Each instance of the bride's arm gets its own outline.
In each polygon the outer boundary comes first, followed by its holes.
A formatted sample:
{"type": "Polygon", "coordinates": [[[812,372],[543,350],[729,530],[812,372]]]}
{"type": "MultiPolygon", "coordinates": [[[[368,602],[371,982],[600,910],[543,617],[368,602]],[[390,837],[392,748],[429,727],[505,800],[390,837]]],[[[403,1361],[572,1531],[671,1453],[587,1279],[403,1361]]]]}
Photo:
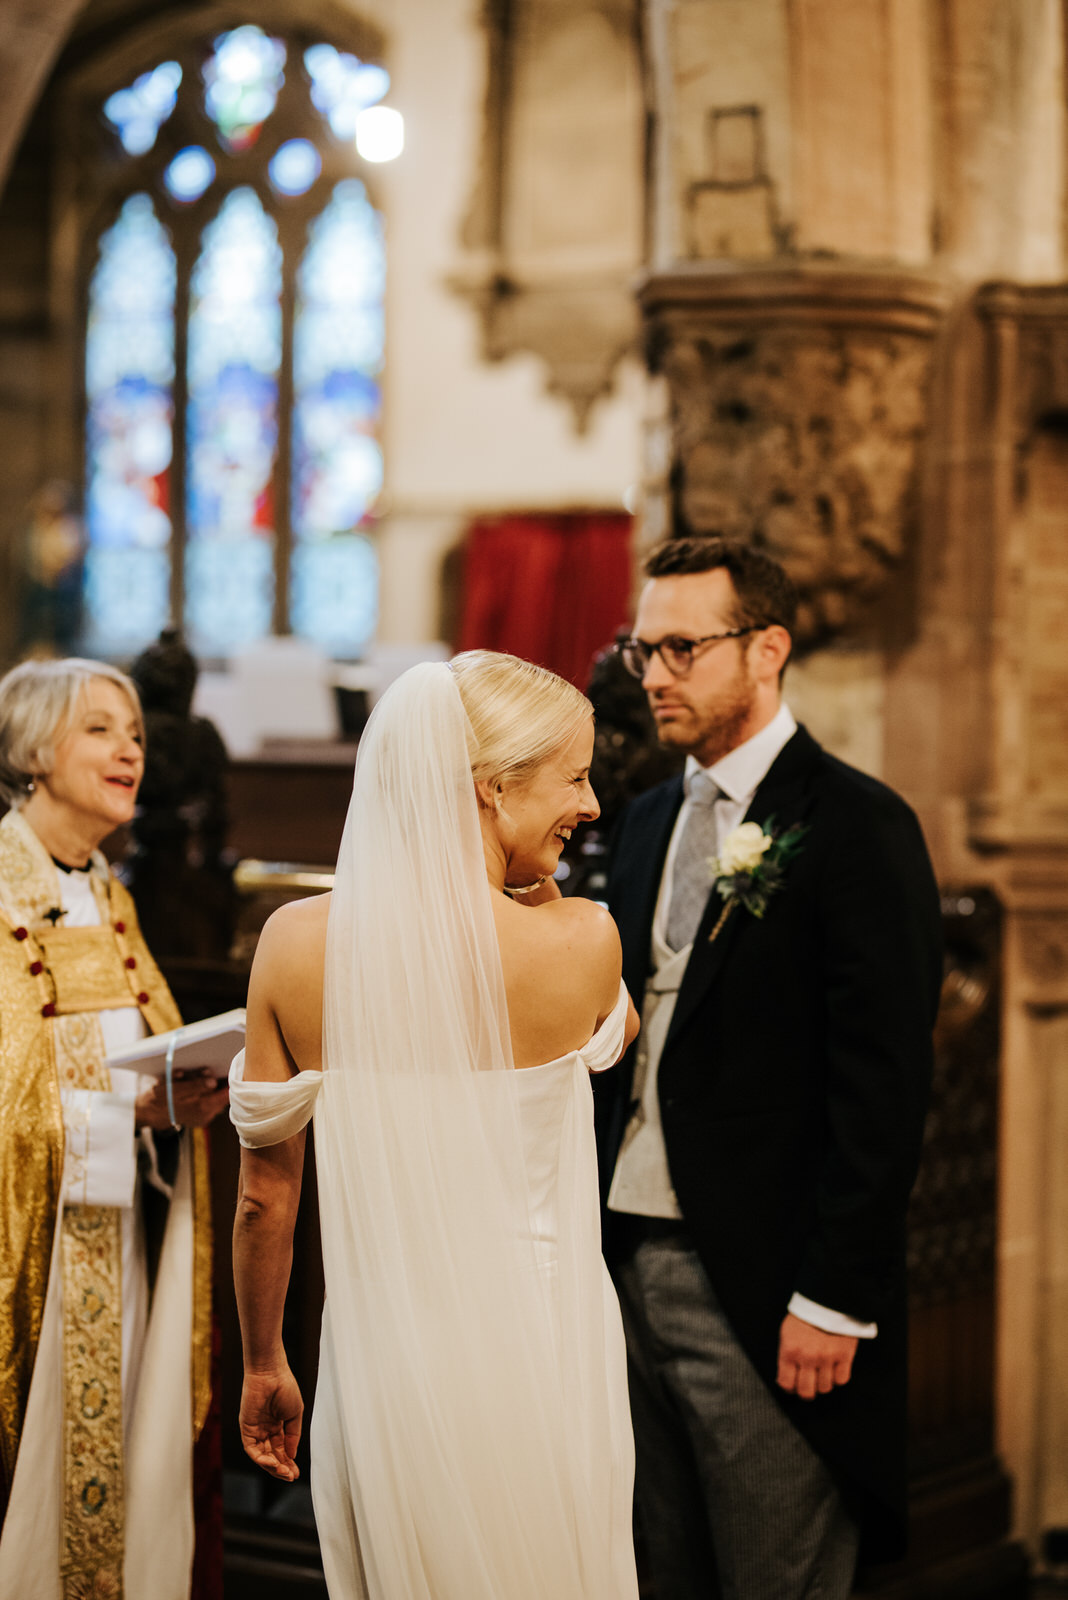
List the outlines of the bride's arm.
{"type": "Polygon", "coordinates": [[[233,1267],[242,1338],[244,1374],[239,1420],[242,1443],[251,1460],[275,1476],[290,1481],[299,1476],[295,1458],[301,1432],[303,1403],[282,1345],[282,1315],[292,1262],[293,1231],[299,1199],[305,1137],[304,1130],[282,1143],[257,1150],[243,1149],[233,1240],[233,1267]]]}
{"type": "MultiPolygon", "coordinates": [[[[233,1267],[243,1346],[244,1376],[239,1421],[242,1444],[251,1459],[274,1476],[290,1482],[298,1476],[295,1457],[301,1431],[303,1404],[282,1345],[282,1316],[292,1262],[294,1226],[299,1202],[306,1132],[304,1128],[281,1142],[243,1150],[233,1237],[233,1267]]],[[[277,930],[265,931],[254,964],[248,996],[245,1077],[255,1082],[285,1082],[293,1071],[274,1006],[283,973],[276,971],[281,953],[277,930]]]]}

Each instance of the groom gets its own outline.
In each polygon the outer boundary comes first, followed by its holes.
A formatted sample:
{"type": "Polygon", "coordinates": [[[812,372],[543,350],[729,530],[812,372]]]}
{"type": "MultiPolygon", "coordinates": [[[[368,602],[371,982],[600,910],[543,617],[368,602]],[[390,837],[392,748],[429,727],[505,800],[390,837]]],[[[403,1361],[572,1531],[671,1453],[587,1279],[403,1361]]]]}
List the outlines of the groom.
{"type": "Polygon", "coordinates": [[[904,1534],[906,1387],[905,1215],[921,1143],[942,966],[938,892],[917,820],[903,801],[881,783],[831,757],[793,718],[781,695],[797,601],[779,565],[751,548],[713,538],[677,538],[653,550],[624,664],[643,682],[662,743],[687,754],[686,773],[635,800],[616,834],[607,896],[622,935],[626,986],[643,1004],[641,1037],[597,1095],[607,1200],[606,1249],[626,1323],[638,1463],[636,1499],[659,1600],[846,1600],[859,1551],[876,1559],[899,1554],[904,1534]]]}

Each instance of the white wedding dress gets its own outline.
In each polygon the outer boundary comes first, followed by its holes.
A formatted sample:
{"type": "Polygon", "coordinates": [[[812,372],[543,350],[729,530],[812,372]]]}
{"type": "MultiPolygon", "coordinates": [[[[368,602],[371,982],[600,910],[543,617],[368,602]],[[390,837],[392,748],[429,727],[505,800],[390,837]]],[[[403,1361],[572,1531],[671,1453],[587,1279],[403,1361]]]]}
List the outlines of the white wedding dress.
{"type": "Polygon", "coordinates": [[[620,1312],[601,1257],[590,1071],[609,1066],[622,1048],[626,995],[583,1049],[530,1070],[513,1067],[507,1004],[471,764],[477,743],[449,667],[430,663],[404,673],[378,702],[361,740],[329,911],[324,970],[322,1069],[278,1085],[244,1084],[240,1058],[232,1074],[231,1115],[247,1144],[275,1144],[313,1117],[326,1297],[312,1440],[312,1485],[331,1600],[637,1600],[631,1532],[632,1450],[620,1312]]]}
{"type": "MultiPolygon", "coordinates": [[[[590,1073],[610,1068],[622,1049],[628,997],[621,983],[618,1003],[585,1047],[543,1065],[515,1071],[530,1215],[529,1239],[553,1309],[553,1361],[562,1394],[574,1393],[574,1373],[585,1373],[587,1386],[571,1419],[575,1436],[587,1435],[607,1479],[606,1522],[583,1531],[578,1542],[602,1545],[608,1562],[591,1563],[581,1589],[565,1592],[607,1600],[630,1600],[637,1595],[631,1525],[634,1462],[623,1331],[615,1292],[599,1251],[596,1232],[597,1182],[590,1073]],[[599,1311],[584,1327],[569,1326],[559,1289],[561,1235],[577,1233],[586,1241],[585,1259],[571,1264],[587,1277],[599,1311]]],[[[311,1431],[313,1496],[330,1600],[362,1600],[371,1593],[360,1549],[377,1531],[364,1526],[360,1511],[362,1470],[374,1474],[374,1461],[360,1463],[360,1439],[345,1440],[337,1379],[338,1360],[360,1360],[333,1324],[329,1282],[323,1319],[318,1382],[311,1431]]],[[[231,1116],[243,1144],[255,1147],[276,1143],[300,1131],[314,1115],[317,1134],[329,1102],[320,1072],[301,1072],[285,1084],[245,1083],[243,1051],[234,1061],[230,1076],[231,1116]]],[[[414,1523],[397,1536],[412,1539],[411,1555],[433,1600],[463,1600],[477,1592],[475,1574],[463,1588],[448,1588],[448,1575],[434,1570],[431,1550],[414,1523]]],[[[495,1566],[494,1553],[475,1547],[468,1553],[473,1562],[495,1566]]],[[[540,1410],[543,1397],[532,1390],[527,1398],[531,1410],[540,1410]]],[[[544,1600],[564,1600],[559,1590],[544,1590],[544,1600]]],[[[321,1192],[320,1207],[333,1206],[335,1197],[321,1192]]],[[[447,1526],[451,1507],[438,1508],[447,1526]]],[[[467,1530],[456,1529],[457,1543],[463,1544],[467,1530]]],[[[525,1376],[517,1366],[514,1382],[522,1384],[525,1376]]],[[[444,1370],[439,1381],[447,1386],[451,1375],[444,1370]]],[[[472,1471],[484,1471],[483,1463],[473,1461],[472,1471]]],[[[511,1600],[502,1590],[496,1600],[511,1600]]]]}

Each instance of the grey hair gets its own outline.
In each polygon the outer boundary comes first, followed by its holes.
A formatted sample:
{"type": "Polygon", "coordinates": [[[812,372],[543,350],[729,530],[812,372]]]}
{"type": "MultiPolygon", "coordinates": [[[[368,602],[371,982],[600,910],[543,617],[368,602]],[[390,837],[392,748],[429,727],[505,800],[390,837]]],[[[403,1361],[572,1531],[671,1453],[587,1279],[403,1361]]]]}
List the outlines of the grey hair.
{"type": "Polygon", "coordinates": [[[34,777],[51,773],[54,762],[55,746],[71,726],[80,698],[94,679],[104,679],[117,685],[127,696],[144,740],[143,714],[137,688],[128,676],[110,664],[74,657],[59,659],[25,661],[8,672],[0,681],[0,796],[13,808],[18,808],[28,797],[34,777]]]}
{"type": "Polygon", "coordinates": [[[475,649],[454,657],[450,665],[477,744],[472,760],[472,774],[475,780],[525,779],[545,760],[568,741],[594,710],[589,700],[574,685],[545,668],[508,654],[475,649]]]}

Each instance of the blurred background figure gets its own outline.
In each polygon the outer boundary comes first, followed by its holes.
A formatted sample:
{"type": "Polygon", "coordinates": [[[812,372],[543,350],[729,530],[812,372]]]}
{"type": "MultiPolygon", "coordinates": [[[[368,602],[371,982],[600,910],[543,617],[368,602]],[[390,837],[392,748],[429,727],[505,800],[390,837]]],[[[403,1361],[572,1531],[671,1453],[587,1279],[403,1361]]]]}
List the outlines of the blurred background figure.
{"type": "Polygon", "coordinates": [[[78,496],[72,485],[58,478],[44,485],[31,500],[24,533],[18,647],[21,654],[35,652],[62,657],[77,647],[82,626],[84,561],[86,545],[84,523],[77,511],[78,496]]]}
{"type": "Polygon", "coordinates": [[[234,921],[233,855],[227,851],[228,809],[226,783],[229,761],[225,745],[211,720],[191,712],[198,673],[196,661],[175,629],[169,628],[135,660],[129,672],[139,692],[145,720],[146,742],[144,771],[125,869],[146,939],[161,958],[221,959],[229,953],[234,921]]]}

